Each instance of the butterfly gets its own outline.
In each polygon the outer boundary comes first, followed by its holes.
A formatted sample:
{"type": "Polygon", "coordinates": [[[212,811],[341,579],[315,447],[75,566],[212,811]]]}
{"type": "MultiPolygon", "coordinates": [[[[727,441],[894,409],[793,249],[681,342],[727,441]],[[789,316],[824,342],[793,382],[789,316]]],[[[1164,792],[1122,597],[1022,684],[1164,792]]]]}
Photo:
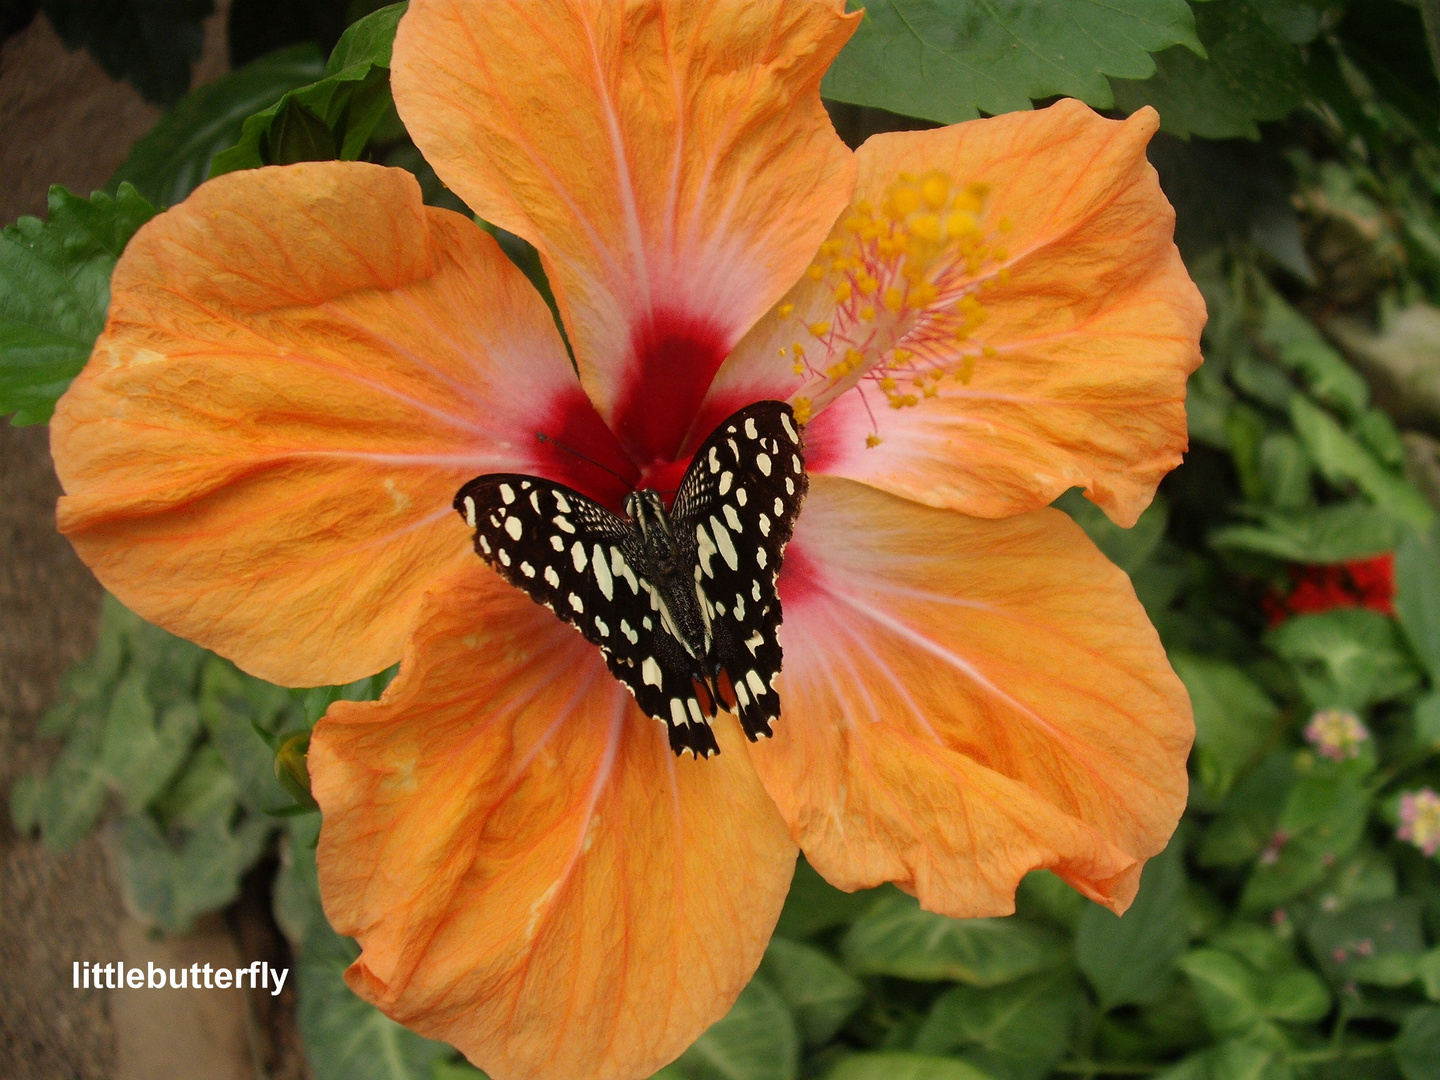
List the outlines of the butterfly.
{"type": "Polygon", "coordinates": [[[631,691],[642,710],[666,725],[672,751],[708,757],[719,750],[710,722],[720,708],[734,708],[750,741],[770,735],[781,710],[775,683],[783,657],[777,634],[782,615],[775,582],[808,486],[800,429],[789,406],[774,400],[749,405],[720,423],[695,453],[668,512],[659,492],[643,488],[627,496],[624,518],[569,487],[535,476],[490,473],[467,482],[453,504],[473,530],[476,553],[505,579],[551,610],[599,648],[612,674],[631,691]]]}

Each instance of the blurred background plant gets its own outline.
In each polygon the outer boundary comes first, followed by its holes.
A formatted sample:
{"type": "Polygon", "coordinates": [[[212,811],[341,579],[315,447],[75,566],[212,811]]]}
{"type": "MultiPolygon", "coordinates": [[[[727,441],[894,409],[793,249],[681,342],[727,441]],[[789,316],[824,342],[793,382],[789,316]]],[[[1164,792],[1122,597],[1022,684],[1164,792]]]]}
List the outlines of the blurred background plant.
{"type": "MultiPolygon", "coordinates": [[[[1177,241],[1210,309],[1203,366],[1190,381],[1191,451],[1134,530],[1118,530],[1074,491],[1058,501],[1131,578],[1196,706],[1191,804],[1169,848],[1147,866],[1136,905],[1118,920],[1043,871],[1027,877],[1010,918],[955,921],[927,913],[895,888],[843,895],[802,863],[764,964],[733,1010],[661,1075],[666,1080],[1008,1080],[1156,1076],[1169,1080],[1440,1079],[1440,211],[1440,88],[1431,54],[1440,8],[1390,0],[1008,0],[898,0],[875,6],[823,84],[838,130],[852,144],[877,131],[952,122],[1074,96],[1119,115],[1153,103],[1164,123],[1150,153],[1178,214],[1177,241]]],[[[64,744],[49,771],[22,778],[9,793],[13,822],[61,851],[109,819],[126,905],[160,933],[236,902],[247,874],[264,872],[276,920],[298,958],[299,1023],[315,1080],[462,1080],[480,1075],[446,1047],[417,1038],[350,995],[340,975],[357,950],[324,923],[314,877],[318,818],[305,804],[304,736],[332,700],[376,697],[392,672],[341,687],[286,691],[149,625],[107,599],[95,655],[74,669],[43,730],[64,744]]],[[[207,0],[0,0],[0,32],[43,12],[65,40],[170,109],[99,194],[51,190],[49,220],[23,219],[0,234],[0,412],[17,424],[43,423],[103,324],[110,270],[134,229],[212,174],[262,165],[331,158],[373,160],[413,170],[430,201],[464,211],[410,143],[388,93],[389,46],[402,8],[355,0],[236,0],[227,13],[232,73],[186,94],[207,0]]],[[[533,248],[500,232],[507,253],[545,290],[533,248]]]]}

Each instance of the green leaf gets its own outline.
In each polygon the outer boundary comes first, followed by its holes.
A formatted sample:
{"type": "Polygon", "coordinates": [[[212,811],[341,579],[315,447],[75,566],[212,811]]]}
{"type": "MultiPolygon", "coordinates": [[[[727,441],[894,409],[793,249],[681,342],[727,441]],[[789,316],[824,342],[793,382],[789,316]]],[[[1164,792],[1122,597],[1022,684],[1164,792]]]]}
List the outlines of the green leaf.
{"type": "Polygon", "coordinates": [[[1279,365],[1299,376],[1316,400],[1347,418],[1356,418],[1368,408],[1370,391],[1363,379],[1329,343],[1313,323],[1288,303],[1258,274],[1251,279],[1258,297],[1259,315],[1258,336],[1279,365]]]}
{"type": "Polygon", "coordinates": [[[1041,973],[1003,986],[983,990],[962,986],[948,990],[937,999],[914,1041],[914,1051],[924,1054],[960,1053],[964,1060],[991,1075],[1009,1080],[1040,1080],[1064,1056],[1082,999],[1073,975],[1065,971],[1041,973]]]}
{"type": "Polygon", "coordinates": [[[1202,53],[1190,7],[1179,0],[1072,0],[1059,6],[1039,0],[1014,0],[1000,5],[977,0],[891,0],[868,6],[866,17],[825,76],[821,93],[830,98],[945,123],[1030,108],[1031,100],[1060,95],[1076,97],[1098,107],[1110,107],[1113,99],[1105,75],[1144,80],[1156,69],[1150,54],[1177,44],[1202,53]]]}
{"type": "Polygon", "coordinates": [[[1218,528],[1207,535],[1208,542],[1217,549],[1252,551],[1287,561],[1305,564],[1331,564],[1370,557],[1395,549],[1401,530],[1393,517],[1367,502],[1357,500],[1314,508],[1262,511],[1258,525],[1237,525],[1218,528]]]}
{"type": "Polygon", "coordinates": [[[371,137],[392,108],[388,71],[395,30],[406,5],[399,3],[372,13],[351,26],[334,49],[323,78],[285,94],[274,105],[245,119],[237,143],[214,158],[210,176],[248,168],[310,160],[356,160],[363,154],[371,137]]]}
{"type": "Polygon", "coordinates": [[[1317,614],[1293,617],[1265,635],[1266,644],[1291,664],[1302,690],[1315,708],[1361,709],[1372,703],[1399,697],[1417,686],[1422,679],[1395,621],[1380,613],[1361,608],[1341,608],[1317,614]]]}
{"type": "MultiPolygon", "coordinates": [[[[431,1063],[430,1080],[488,1080],[487,1074],[463,1061],[444,1061],[437,1059],[431,1063]]],[[[655,1076],[661,1080],[669,1080],[664,1076],[667,1070],[663,1070],[655,1076]]]]}
{"type": "Polygon", "coordinates": [[[178,702],[161,711],[157,710],[147,691],[148,672],[132,671],[117,685],[105,722],[99,754],[100,766],[132,812],[138,812],[165,788],[188,754],[199,732],[198,712],[193,702],[178,702]]]}
{"type": "Polygon", "coordinates": [[[1396,551],[1394,567],[1395,577],[1395,606],[1397,617],[1414,652],[1426,664],[1433,684],[1440,685],[1440,528],[1432,528],[1428,533],[1408,532],[1396,551]]]}
{"type": "Polygon", "coordinates": [[[1052,504],[1067,513],[1086,533],[1107,558],[1132,576],[1151,559],[1164,536],[1169,517],[1167,504],[1162,496],[1157,496],[1131,529],[1114,525],[1101,509],[1084,497],[1079,489],[1071,489],[1063,494],[1052,504]]]}
{"type": "Polygon", "coordinates": [[[54,404],[86,362],[104,321],[109,299],[109,279],[118,256],[133,233],[155,213],[152,207],[131,187],[123,184],[114,198],[97,192],[88,201],[72,195],[60,186],[50,188],[48,221],[26,217],[0,231],[0,415],[14,412],[13,424],[46,423],[53,412],[54,404]]]}
{"type": "Polygon", "coordinates": [[[1425,1006],[1411,1010],[1405,1015],[1395,1047],[1395,1057],[1406,1080],[1440,1080],[1440,1007],[1425,1006]]]}
{"type": "Polygon", "coordinates": [[[167,104],[176,100],[189,87],[191,63],[199,58],[204,40],[204,21],[214,10],[213,0],[169,0],[162,4],[149,0],[42,0],[42,8],[68,49],[86,48],[111,77],[127,79],[150,101],[167,104]]]}
{"type": "Polygon", "coordinates": [[[1244,962],[1228,953],[1214,948],[1201,948],[1186,954],[1177,963],[1187,976],[1200,999],[1208,1026],[1217,1035],[1242,1034],[1247,1032],[1263,1019],[1255,974],[1244,962]]]}
{"type": "Polygon", "coordinates": [[[714,1024],[675,1062],[674,1067],[689,1080],[794,1080],[798,1071],[799,1042],[794,1021],[780,994],[762,977],[755,977],[742,992],[727,1015],[714,1024]]]}
{"type": "Polygon", "coordinates": [[[848,966],[857,973],[890,975],[917,980],[950,979],[981,987],[997,986],[1062,963],[1069,952],[1063,937],[1054,930],[1012,917],[957,920],[922,910],[915,899],[901,895],[882,899],[853,924],[840,946],[848,966]]]}
{"type": "Polygon", "coordinates": [[[1271,0],[1213,0],[1195,7],[1196,31],[1205,51],[1170,48],[1155,58],[1156,74],[1144,82],[1115,80],[1114,95],[1117,106],[1128,113],[1148,104],[1158,109],[1164,130],[1186,138],[1196,135],[1206,138],[1259,138],[1258,121],[1281,119],[1302,103],[1305,93],[1303,61],[1299,50],[1272,27],[1263,14],[1271,0]]]}
{"type": "Polygon", "coordinates": [[[1262,984],[1260,997],[1262,1013],[1269,1019],[1297,1023],[1312,1023],[1320,1020],[1331,1010],[1331,993],[1317,974],[1307,969],[1296,967],[1271,977],[1262,984]]]}
{"type": "Polygon", "coordinates": [[[1027,919],[1048,922],[1069,933],[1073,933],[1089,903],[1085,897],[1050,870],[1031,871],[1022,880],[1016,892],[1017,912],[1027,919]]]}
{"type": "Polygon", "coordinates": [[[1173,981],[1174,963],[1187,946],[1185,882],[1181,845],[1175,841],[1146,864],[1136,900],[1122,918],[1092,903],[1080,919],[1075,938],[1075,956],[1080,969],[1095,989],[1103,1010],[1126,1004],[1146,1004],[1155,1001],[1173,981]]]}
{"type": "Polygon", "coordinates": [[[246,118],[276,103],[287,92],[320,79],[325,69],[320,53],[312,44],[290,47],[250,63],[190,93],[164,115],[151,131],[134,143],[126,159],[109,183],[110,190],[127,181],[155,206],[175,205],[208,177],[214,157],[237,142],[246,118]]]}
{"type": "Polygon", "coordinates": [[[1322,972],[1334,985],[1342,985],[1356,978],[1356,969],[1364,976],[1367,966],[1372,974],[1380,969],[1375,959],[1396,956],[1409,957],[1418,962],[1426,948],[1421,926],[1421,902],[1413,896],[1357,905],[1339,913],[1318,915],[1307,929],[1308,942],[1322,972]]]}
{"type": "Polygon", "coordinates": [[[893,1052],[857,1054],[845,1058],[827,1074],[826,1080],[997,1080],[993,1076],[964,1061],[928,1055],[893,1052]]]}
{"type": "Polygon", "coordinates": [[[1354,850],[1363,835],[1371,799],[1354,769],[1317,769],[1299,778],[1289,791],[1274,841],[1261,857],[1246,884],[1240,903],[1244,911],[1267,912],[1304,892],[1324,879],[1327,870],[1354,850]]]}
{"type": "Polygon", "coordinates": [[[207,818],[196,829],[183,831],[177,842],[163,834],[147,814],[127,817],[120,826],[119,861],[123,897],[129,910],[141,921],[171,933],[186,930],[197,916],[223,908],[239,895],[241,877],[259,857],[272,830],[267,821],[248,817],[232,829],[225,819],[207,818]]]}
{"type": "Polygon", "coordinates": [[[313,935],[296,968],[299,1000],[297,1018],[313,1080],[430,1080],[432,1063],[454,1054],[449,1046],[419,1037],[352,994],[342,976],[354,956],[344,939],[334,938],[334,943],[320,944],[313,935]]]}
{"type": "Polygon", "coordinates": [[[825,952],[815,947],[776,936],[771,940],[760,967],[760,973],[777,991],[794,1016],[798,1031],[806,1046],[817,1046],[829,1040],[863,1001],[866,994],[861,984],[841,967],[825,952]]]}
{"type": "Polygon", "coordinates": [[[195,829],[212,820],[229,821],[238,802],[238,792],[234,779],[224,758],[213,745],[206,743],[199,746],[184,769],[153,808],[167,827],[195,829]]]}
{"type": "Polygon", "coordinates": [[[1226,1040],[1214,1046],[1191,1055],[1175,1067],[1160,1073],[1156,1080],[1290,1080],[1293,1074],[1286,1064],[1282,1053],[1265,1042],[1236,1038],[1226,1040]]]}
{"type": "Polygon", "coordinates": [[[776,928],[776,933],[789,938],[803,939],[837,926],[847,926],[874,904],[879,897],[892,894],[896,891],[891,887],[847,893],[832,886],[802,856],[798,860],[792,882],[776,928]]]}
{"type": "Polygon", "coordinates": [[[1435,511],[1409,481],[1389,469],[1358,441],[1343,430],[1332,416],[1299,394],[1291,402],[1290,417],[1294,428],[1320,472],[1330,482],[1338,486],[1351,482],[1378,506],[1398,520],[1427,530],[1435,519],[1435,511]]]}
{"type": "Polygon", "coordinates": [[[200,716],[210,739],[223,757],[238,787],[239,797],[247,809],[257,813],[277,809],[291,801],[275,777],[273,751],[256,732],[256,727],[279,737],[303,729],[303,708],[286,689],[243,674],[229,662],[213,655],[207,658],[202,676],[199,702],[200,716]]]}
{"type": "Polygon", "coordinates": [[[334,75],[358,64],[369,63],[386,69],[390,66],[394,38],[401,18],[408,8],[408,0],[378,9],[353,23],[344,31],[332,52],[325,69],[325,75],[334,75]]]}
{"type": "Polygon", "coordinates": [[[1258,758],[1273,737],[1280,710],[1266,693],[1237,667],[1225,661],[1183,653],[1175,653],[1170,656],[1171,663],[1189,692],[1195,716],[1196,734],[1195,758],[1200,781],[1214,797],[1223,796],[1241,773],[1258,758]]]}

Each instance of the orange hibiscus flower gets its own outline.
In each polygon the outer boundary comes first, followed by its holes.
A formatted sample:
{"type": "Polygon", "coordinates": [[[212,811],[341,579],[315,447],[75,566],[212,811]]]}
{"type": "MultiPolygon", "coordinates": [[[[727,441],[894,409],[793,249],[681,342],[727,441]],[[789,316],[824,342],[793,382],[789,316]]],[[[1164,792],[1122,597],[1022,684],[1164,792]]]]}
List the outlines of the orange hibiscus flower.
{"type": "Polygon", "coordinates": [[[727,1008],[756,968],[786,893],[798,846],[825,877],[846,890],[894,880],[930,909],[958,917],[1007,913],[1023,874],[1048,866],[1086,895],[1121,911],[1182,811],[1192,727],[1187,699],[1126,579],[1050,501],[1078,485],[1118,523],[1131,525],[1185,447],[1184,378],[1197,363],[1203,308],[1171,242],[1173,216],[1143,155],[1155,114],[1110,122],[1076,102],[924,132],[878,135],[853,154],[837,139],[817,94],[822,73],[856,25],[839,0],[700,4],[413,0],[396,39],[392,83],[401,116],[438,175],[480,215],[532,241],[542,256],[574,354],[574,366],[546,306],[487,234],[462,215],[425,206],[409,174],[362,163],[314,163],[223,175],[139,231],[116,268],[107,328],[52,423],[62,528],[108,589],[137,612],[273,681],[294,685],[346,682],[402,660],[400,673],[380,703],[338,703],[315,730],[309,764],[324,823],[318,857],[327,916],[364,949],[347,976],[357,993],[422,1034],[449,1041],[498,1078],[643,1077],[671,1059],[727,1008]],[[520,472],[567,484],[617,511],[632,488],[671,489],[719,418],[762,399],[789,400],[806,427],[810,490],[781,574],[784,711],[773,738],[750,746],[729,713],[714,720],[719,756],[677,758],[590,644],[479,561],[451,499],[476,474],[520,472]]]}

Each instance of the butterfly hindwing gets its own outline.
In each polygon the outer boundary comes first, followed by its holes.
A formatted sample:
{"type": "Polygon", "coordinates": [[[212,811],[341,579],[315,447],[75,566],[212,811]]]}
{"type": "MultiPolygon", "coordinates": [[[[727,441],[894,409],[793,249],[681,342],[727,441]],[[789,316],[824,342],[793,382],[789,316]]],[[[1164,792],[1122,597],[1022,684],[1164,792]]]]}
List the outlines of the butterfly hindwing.
{"type": "Polygon", "coordinates": [[[775,585],[782,558],[808,487],[799,428],[788,405],[765,400],[742,409],[720,424],[697,452],[672,505],[671,518],[677,536],[694,545],[695,580],[707,604],[712,638],[710,662],[729,679],[743,729],[751,740],[771,734],[771,724],[780,716],[780,702],[774,684],[783,660],[778,635],[782,612],[775,585]]]}
{"type": "Polygon", "coordinates": [[[473,529],[475,551],[506,580],[555,613],[600,649],[611,672],[632,692],[643,711],[667,724],[672,748],[706,756],[719,750],[695,691],[694,678],[704,669],[666,629],[655,601],[643,548],[632,523],[570,488],[536,477],[517,474],[490,474],[468,482],[457,494],[454,505],[473,529]]]}

